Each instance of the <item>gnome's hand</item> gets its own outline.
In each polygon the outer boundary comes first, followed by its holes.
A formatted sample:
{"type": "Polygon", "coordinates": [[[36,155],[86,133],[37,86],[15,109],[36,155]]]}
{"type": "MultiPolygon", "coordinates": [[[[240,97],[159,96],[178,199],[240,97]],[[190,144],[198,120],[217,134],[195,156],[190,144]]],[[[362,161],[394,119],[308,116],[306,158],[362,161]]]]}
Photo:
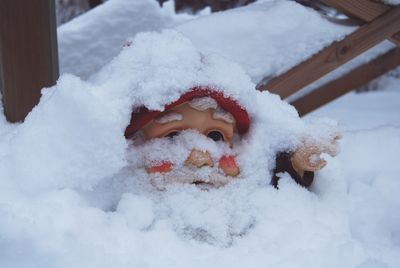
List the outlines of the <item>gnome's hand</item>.
{"type": "Polygon", "coordinates": [[[337,142],[341,137],[341,133],[336,133],[328,142],[324,142],[312,140],[305,140],[292,155],[291,158],[292,166],[300,176],[304,176],[304,171],[309,171],[313,172],[317,171],[321,169],[326,165],[326,161],[320,157],[322,153],[326,153],[332,157],[338,155],[338,146],[337,142]]]}

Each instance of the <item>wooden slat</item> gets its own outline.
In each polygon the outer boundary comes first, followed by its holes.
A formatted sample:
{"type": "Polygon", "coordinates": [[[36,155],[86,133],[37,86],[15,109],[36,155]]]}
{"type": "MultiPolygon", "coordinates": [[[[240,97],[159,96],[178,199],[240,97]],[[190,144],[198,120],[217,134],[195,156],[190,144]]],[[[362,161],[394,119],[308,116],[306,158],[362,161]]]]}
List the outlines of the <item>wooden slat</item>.
{"type": "Polygon", "coordinates": [[[364,25],[346,37],[341,41],[335,42],[309,59],[301,63],[282,75],[272,79],[266,84],[262,84],[257,87],[258,90],[268,90],[279,95],[283,98],[285,98],[296,92],[305,86],[311,83],[374,46],[398,31],[400,26],[400,7],[395,7],[383,15],[372,21],[364,25]]]}
{"type": "Polygon", "coordinates": [[[101,0],[91,0],[87,1],[89,2],[89,7],[92,8],[93,8],[103,3],[103,1],[101,0]]]}
{"type": "MultiPolygon", "coordinates": [[[[391,7],[387,6],[382,3],[376,1],[366,0],[321,0],[326,4],[351,17],[360,19],[366,22],[369,22],[373,20],[391,9],[391,7]]],[[[400,33],[396,33],[390,40],[397,45],[400,45],[400,33]]]]}
{"type": "Polygon", "coordinates": [[[0,44],[1,86],[4,108],[7,119],[12,122],[22,121],[31,110],[39,101],[41,88],[53,85],[58,77],[58,62],[56,32],[55,9],[54,0],[37,0],[33,1],[19,0],[0,0],[0,44]]]}
{"type": "Polygon", "coordinates": [[[301,116],[306,114],[339,97],[366,84],[370,81],[384,74],[400,65],[400,48],[396,48],[379,57],[374,60],[355,69],[342,77],[328,83],[291,103],[291,104],[295,106],[301,116]]]}
{"type": "Polygon", "coordinates": [[[375,1],[365,0],[320,0],[324,3],[338,10],[351,17],[355,17],[367,22],[368,22],[376,18],[386,12],[391,8],[383,4],[375,1]]]}
{"type": "MultiPolygon", "coordinates": [[[[206,7],[210,7],[212,12],[222,11],[225,10],[237,7],[242,6],[255,2],[255,0],[175,0],[175,8],[177,11],[181,11],[188,8],[195,12],[200,10],[206,7]]],[[[157,0],[161,3],[162,3],[166,2],[166,0],[157,0]]]]}

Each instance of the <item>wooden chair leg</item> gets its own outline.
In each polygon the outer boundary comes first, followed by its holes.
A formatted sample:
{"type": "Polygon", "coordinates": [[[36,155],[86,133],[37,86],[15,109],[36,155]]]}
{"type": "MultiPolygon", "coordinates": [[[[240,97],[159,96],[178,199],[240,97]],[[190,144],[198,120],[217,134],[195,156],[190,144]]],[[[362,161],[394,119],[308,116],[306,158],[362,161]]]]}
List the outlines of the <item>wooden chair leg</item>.
{"type": "MultiPolygon", "coordinates": [[[[391,7],[377,1],[365,0],[320,0],[324,3],[353,18],[361,19],[362,21],[367,22],[371,21],[385,13],[391,9],[391,7]]],[[[400,32],[391,37],[390,40],[397,45],[400,45],[400,32]]]]}
{"type": "Polygon", "coordinates": [[[370,62],[358,67],[349,73],[341,77],[322,86],[308,94],[298,99],[291,103],[298,111],[301,116],[306,114],[339,97],[366,84],[370,81],[384,74],[400,65],[400,48],[396,48],[370,62]]]}
{"type": "Polygon", "coordinates": [[[309,59],[298,65],[282,75],[274,78],[265,84],[258,85],[257,89],[261,91],[266,90],[279,95],[283,98],[287,97],[313,82],[347,62],[399,31],[400,25],[400,7],[394,7],[383,15],[364,25],[346,37],[341,41],[335,42],[309,59]]]}

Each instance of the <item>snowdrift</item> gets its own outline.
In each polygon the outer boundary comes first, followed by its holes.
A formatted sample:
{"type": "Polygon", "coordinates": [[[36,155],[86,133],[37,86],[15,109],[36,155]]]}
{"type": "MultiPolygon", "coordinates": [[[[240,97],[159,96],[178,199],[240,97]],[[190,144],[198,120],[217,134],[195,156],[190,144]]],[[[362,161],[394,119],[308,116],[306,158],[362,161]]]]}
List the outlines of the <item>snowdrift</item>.
{"type": "MultiPolygon", "coordinates": [[[[226,11],[209,14],[209,10],[205,10],[194,16],[173,13],[173,2],[166,2],[162,8],[153,0],[138,0],[132,1],[112,0],[62,26],[58,30],[61,73],[71,73],[86,79],[96,72],[105,64],[116,56],[127,39],[142,31],[153,30],[157,31],[166,28],[172,28],[182,33],[191,40],[198,50],[207,54],[214,53],[223,56],[240,64],[255,84],[264,78],[269,79],[283,73],[299,63],[317,53],[332,42],[339,40],[357,28],[345,26],[331,22],[314,10],[303,6],[293,1],[281,0],[260,0],[251,5],[226,11]]],[[[389,41],[385,41],[374,48],[354,59],[335,71],[313,83],[291,98],[295,99],[307,93],[319,86],[346,73],[360,65],[367,62],[388,51],[395,46],[389,41]]]]}
{"type": "Polygon", "coordinates": [[[353,149],[367,146],[371,152],[380,149],[395,152],[400,150],[399,129],[390,128],[364,135],[355,133],[344,140],[342,159],[350,166],[344,169],[338,159],[331,159],[327,168],[317,176],[315,186],[309,190],[301,187],[283,173],[279,191],[269,185],[274,153],[293,148],[304,135],[325,139],[335,128],[332,122],[325,120],[310,124],[300,119],[294,109],[275,95],[255,91],[253,82],[240,66],[217,55],[200,53],[189,39],[174,31],[164,31],[160,33],[141,33],[114,59],[87,82],[73,75],[62,75],[56,86],[44,90],[40,103],[28,116],[23,124],[11,126],[0,119],[0,265],[6,267],[243,267],[396,267],[399,263],[400,231],[398,227],[399,218],[396,212],[400,201],[395,192],[399,185],[396,175],[397,167],[380,172],[382,163],[395,159],[395,155],[387,155],[379,161],[368,162],[370,168],[363,173],[363,162],[357,162],[356,169],[350,168],[362,152],[353,149]],[[175,185],[164,191],[155,190],[146,179],[144,170],[133,169],[130,162],[135,156],[135,149],[124,137],[124,130],[129,121],[132,109],[144,104],[151,109],[163,110],[163,104],[177,99],[186,89],[198,85],[214,86],[235,99],[248,110],[252,123],[250,132],[241,141],[240,148],[243,179],[219,189],[203,191],[192,185],[175,185]],[[390,137],[388,148],[367,141],[390,137]]]}
{"type": "Polygon", "coordinates": [[[61,73],[71,73],[85,79],[96,72],[118,54],[127,39],[142,31],[147,31],[158,30],[176,25],[195,17],[187,14],[175,14],[173,1],[169,1],[161,8],[157,2],[153,0],[136,0],[132,1],[120,0],[107,1],[107,2],[61,26],[57,29],[60,70],[61,73]]]}

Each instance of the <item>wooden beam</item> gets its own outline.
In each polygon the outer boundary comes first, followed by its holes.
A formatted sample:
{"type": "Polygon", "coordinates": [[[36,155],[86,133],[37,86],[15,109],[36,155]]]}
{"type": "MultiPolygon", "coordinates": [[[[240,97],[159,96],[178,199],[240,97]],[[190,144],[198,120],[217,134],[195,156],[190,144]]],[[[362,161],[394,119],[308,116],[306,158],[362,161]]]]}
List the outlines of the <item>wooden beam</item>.
{"type": "Polygon", "coordinates": [[[298,111],[301,116],[306,114],[339,97],[366,84],[370,81],[384,74],[400,65],[400,48],[396,48],[370,62],[358,67],[342,77],[328,83],[322,86],[308,94],[298,99],[291,103],[298,111]]]}
{"type": "MultiPolygon", "coordinates": [[[[383,3],[377,1],[365,0],[320,0],[324,3],[334,8],[350,17],[361,19],[365,22],[369,22],[375,19],[381,15],[389,11],[391,7],[383,4],[383,3]]],[[[399,32],[389,39],[397,45],[400,45],[400,34],[399,32]]]]}
{"type": "Polygon", "coordinates": [[[56,31],[55,6],[53,0],[37,0],[33,1],[19,0],[0,0],[0,48],[1,82],[0,86],[6,117],[9,121],[13,122],[22,121],[25,117],[38,102],[41,96],[40,92],[41,88],[53,85],[58,77],[58,61],[56,31]]]}
{"type": "MultiPolygon", "coordinates": [[[[190,8],[193,12],[196,12],[206,7],[210,7],[212,12],[222,11],[225,10],[241,6],[247,5],[253,2],[255,2],[255,0],[175,0],[175,9],[178,11],[190,8]]],[[[158,2],[162,3],[166,2],[166,0],[158,0],[158,2]]]]}
{"type": "Polygon", "coordinates": [[[266,90],[279,95],[284,99],[294,93],[354,58],[392,35],[398,31],[400,26],[400,7],[393,7],[390,11],[370,22],[364,25],[340,41],[335,42],[309,59],[301,63],[285,73],[272,79],[265,84],[258,85],[257,89],[261,91],[266,90]]]}
{"type": "Polygon", "coordinates": [[[383,4],[379,2],[367,0],[320,0],[324,3],[351,17],[358,18],[366,22],[368,22],[376,18],[392,8],[383,4]]]}
{"type": "Polygon", "coordinates": [[[88,3],[89,3],[89,7],[92,8],[93,8],[103,3],[103,0],[89,0],[88,3]]]}

